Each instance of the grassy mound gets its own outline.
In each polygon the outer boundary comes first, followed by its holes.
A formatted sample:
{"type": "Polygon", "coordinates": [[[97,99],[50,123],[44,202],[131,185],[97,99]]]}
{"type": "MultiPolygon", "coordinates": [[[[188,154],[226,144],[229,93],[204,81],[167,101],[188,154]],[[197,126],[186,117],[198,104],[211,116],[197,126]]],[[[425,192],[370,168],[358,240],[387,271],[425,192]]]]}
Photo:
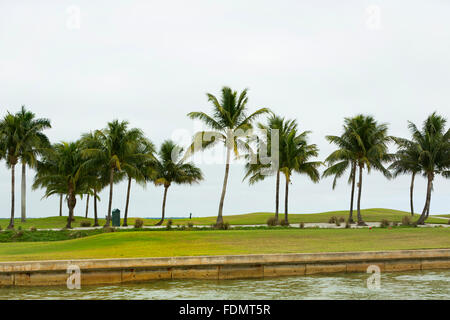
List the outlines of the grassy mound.
{"type": "Polygon", "coordinates": [[[399,228],[387,229],[381,228],[371,229],[307,229],[292,228],[288,229],[258,230],[197,231],[181,232],[165,231],[153,232],[143,231],[104,233],[83,238],[64,241],[42,242],[28,242],[0,243],[0,261],[102,258],[148,257],[179,256],[246,254],[353,251],[372,251],[406,249],[445,248],[450,248],[450,230],[446,228],[399,228]]]}

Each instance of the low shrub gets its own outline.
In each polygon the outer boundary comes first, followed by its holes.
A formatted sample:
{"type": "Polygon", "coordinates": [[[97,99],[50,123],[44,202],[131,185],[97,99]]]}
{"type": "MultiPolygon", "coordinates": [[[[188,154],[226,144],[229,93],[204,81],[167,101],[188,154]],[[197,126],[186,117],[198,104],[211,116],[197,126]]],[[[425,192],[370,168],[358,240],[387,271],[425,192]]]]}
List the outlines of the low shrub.
{"type": "Polygon", "coordinates": [[[381,224],[380,222],[380,227],[383,228],[385,228],[389,226],[390,224],[390,222],[386,219],[382,219],[381,224]]]}
{"type": "Polygon", "coordinates": [[[333,224],[337,222],[338,220],[336,216],[332,216],[331,218],[330,216],[328,223],[333,224]]]}
{"type": "Polygon", "coordinates": [[[144,224],[144,220],[143,219],[137,218],[136,220],[135,218],[134,227],[135,228],[142,228],[144,224]]]}
{"type": "Polygon", "coordinates": [[[340,217],[339,219],[339,223],[340,222],[342,223],[346,221],[344,217],[340,217]]]}
{"type": "Polygon", "coordinates": [[[289,222],[283,219],[278,223],[282,226],[289,226],[289,222]]]}
{"type": "Polygon", "coordinates": [[[187,224],[187,228],[192,229],[194,226],[195,225],[191,222],[188,222],[187,224]]]}
{"type": "Polygon", "coordinates": [[[37,228],[33,226],[32,227],[31,226],[29,230],[33,232],[37,231],[37,228]]]}
{"type": "Polygon", "coordinates": [[[228,230],[230,229],[230,225],[229,222],[223,222],[221,223],[216,224],[212,227],[215,229],[220,230],[228,230]]]}
{"type": "Polygon", "coordinates": [[[74,231],[70,233],[69,236],[71,239],[75,239],[83,237],[82,233],[79,231],[74,231]]]}
{"type": "Polygon", "coordinates": [[[410,226],[411,224],[411,218],[408,216],[404,216],[402,219],[402,225],[406,226],[410,226]]]}
{"type": "Polygon", "coordinates": [[[392,221],[392,226],[395,227],[396,227],[400,224],[396,221],[394,221],[393,223],[392,221]]]}
{"type": "Polygon", "coordinates": [[[274,217],[270,217],[267,221],[267,225],[270,226],[277,226],[279,223],[278,219],[274,217]]]}
{"type": "Polygon", "coordinates": [[[300,222],[299,227],[300,229],[304,229],[305,226],[303,222],[300,222]]]}
{"type": "Polygon", "coordinates": [[[24,235],[24,231],[20,230],[18,231],[14,231],[14,233],[12,237],[14,239],[20,238],[24,235]]]}
{"type": "MultiPolygon", "coordinates": [[[[450,218],[447,223],[448,224],[450,225],[450,218]]],[[[1,230],[1,229],[0,228],[0,230],[1,230]]]]}
{"type": "Polygon", "coordinates": [[[80,227],[89,227],[91,226],[91,222],[89,221],[81,221],[80,223],[80,227]]]}
{"type": "Polygon", "coordinates": [[[335,225],[339,227],[341,225],[340,221],[336,220],[335,223],[335,225]]]}
{"type": "Polygon", "coordinates": [[[166,224],[166,228],[167,230],[171,230],[173,225],[173,223],[172,219],[169,219],[166,224]]]}
{"type": "Polygon", "coordinates": [[[103,229],[105,233],[115,232],[117,230],[113,227],[109,226],[105,226],[103,229]]]}
{"type": "Polygon", "coordinates": [[[22,226],[19,226],[17,229],[20,231],[21,229],[22,231],[22,226]]]}

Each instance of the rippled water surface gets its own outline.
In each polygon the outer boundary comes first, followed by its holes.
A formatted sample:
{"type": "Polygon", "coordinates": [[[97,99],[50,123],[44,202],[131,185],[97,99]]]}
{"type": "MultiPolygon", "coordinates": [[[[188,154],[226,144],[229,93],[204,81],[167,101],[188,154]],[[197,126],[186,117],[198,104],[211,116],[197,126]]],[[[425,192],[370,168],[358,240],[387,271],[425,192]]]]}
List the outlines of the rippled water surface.
{"type": "Polygon", "coordinates": [[[0,288],[0,299],[222,299],[365,299],[450,299],[450,270],[441,270],[437,271],[412,272],[404,273],[382,273],[380,289],[374,290],[368,290],[366,282],[370,274],[345,274],[284,277],[271,279],[233,280],[160,280],[143,283],[97,286],[85,286],[78,290],[70,290],[64,287],[0,288]]]}

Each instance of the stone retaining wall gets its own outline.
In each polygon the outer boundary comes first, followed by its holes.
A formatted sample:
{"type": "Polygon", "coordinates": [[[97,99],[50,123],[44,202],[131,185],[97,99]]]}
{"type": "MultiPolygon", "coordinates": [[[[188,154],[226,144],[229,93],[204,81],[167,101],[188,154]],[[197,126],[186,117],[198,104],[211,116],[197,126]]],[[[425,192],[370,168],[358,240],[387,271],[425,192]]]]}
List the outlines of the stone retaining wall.
{"type": "Polygon", "coordinates": [[[289,254],[207,256],[170,257],[154,258],[98,259],[47,261],[11,262],[0,262],[0,286],[34,286],[65,285],[68,278],[67,269],[69,265],[76,265],[81,269],[81,285],[96,284],[107,284],[160,279],[222,279],[255,278],[304,275],[322,273],[351,272],[366,272],[368,266],[377,265],[382,272],[436,269],[443,269],[450,268],[450,249],[434,249],[432,250],[408,250],[373,252],[308,253],[289,254]]]}

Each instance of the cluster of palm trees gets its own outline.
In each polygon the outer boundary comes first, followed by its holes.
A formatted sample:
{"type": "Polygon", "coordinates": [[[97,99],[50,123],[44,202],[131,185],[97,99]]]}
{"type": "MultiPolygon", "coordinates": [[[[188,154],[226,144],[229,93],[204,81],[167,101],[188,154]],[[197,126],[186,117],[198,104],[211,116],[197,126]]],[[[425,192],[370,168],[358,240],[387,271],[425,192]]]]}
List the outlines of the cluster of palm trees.
{"type": "Polygon", "coordinates": [[[76,141],[51,144],[42,131],[51,127],[49,119],[36,119],[34,114],[23,107],[18,113],[6,115],[0,123],[0,159],[5,159],[12,175],[11,216],[9,228],[14,228],[14,200],[15,166],[20,160],[22,164],[22,221],[26,220],[25,205],[25,166],[33,167],[36,171],[33,189],[42,188],[46,191],[44,197],[55,195],[60,196],[60,216],[63,200],[67,202],[69,213],[67,228],[71,228],[77,197],[87,196],[86,207],[91,196],[94,202],[94,225],[98,226],[97,200],[102,189],[109,188],[109,200],[105,227],[110,225],[114,184],[124,180],[128,182],[123,225],[127,226],[128,212],[132,182],[144,185],[149,182],[164,187],[161,221],[156,224],[163,224],[168,189],[173,184],[188,184],[197,183],[203,179],[202,171],[187,159],[196,152],[222,144],[226,150],[225,171],[216,224],[223,224],[223,211],[232,154],[237,158],[246,159],[244,180],[252,184],[276,175],[275,200],[275,220],[279,220],[280,177],[284,175],[285,185],[284,218],[282,222],[288,225],[288,195],[293,173],[303,174],[316,184],[320,179],[319,166],[327,166],[321,177],[333,176],[333,189],[338,179],[348,172],[351,186],[349,222],[353,223],[353,209],[355,185],[358,189],[357,204],[357,222],[360,226],[365,224],[361,214],[361,200],[364,171],[378,170],[389,179],[398,175],[408,173],[412,175],[410,191],[411,203],[411,214],[414,214],[413,203],[413,188],[415,175],[422,174],[428,179],[426,199],[423,211],[417,223],[422,225],[428,217],[434,178],[437,174],[450,178],[450,129],[445,129],[446,119],[434,113],[427,118],[420,131],[413,123],[408,123],[412,136],[411,140],[389,136],[387,124],[376,122],[372,116],[362,115],[344,119],[343,133],[338,136],[326,136],[327,140],[338,147],[323,161],[314,161],[319,151],[317,145],[308,143],[309,131],[301,131],[296,119],[286,119],[262,107],[249,115],[247,89],[239,93],[228,87],[222,87],[220,99],[208,93],[207,97],[212,106],[212,113],[190,112],[188,117],[202,121],[210,130],[195,133],[191,144],[186,150],[167,139],[157,152],[153,143],[138,128],[130,128],[127,121],[112,121],[103,129],[84,134],[76,141]],[[269,157],[276,146],[277,156],[270,164],[260,158],[263,149],[269,157]],[[255,142],[240,133],[260,131],[255,142]],[[394,155],[387,150],[389,142],[395,142],[398,150],[394,155]],[[264,115],[268,116],[265,122],[255,123],[257,118],[264,115]]]}

